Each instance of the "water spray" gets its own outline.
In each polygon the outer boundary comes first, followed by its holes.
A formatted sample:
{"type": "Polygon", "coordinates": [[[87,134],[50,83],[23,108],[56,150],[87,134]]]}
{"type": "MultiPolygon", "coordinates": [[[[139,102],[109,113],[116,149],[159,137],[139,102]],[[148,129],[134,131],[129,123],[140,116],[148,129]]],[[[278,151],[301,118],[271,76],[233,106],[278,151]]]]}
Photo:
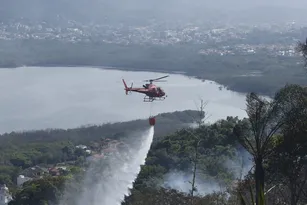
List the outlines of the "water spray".
{"type": "Polygon", "coordinates": [[[76,184],[72,186],[82,186],[81,193],[76,193],[71,190],[67,190],[60,205],[111,205],[120,205],[124,198],[130,194],[130,189],[133,188],[133,183],[140,171],[142,165],[144,165],[149,150],[152,142],[153,141],[155,120],[151,120],[150,127],[145,133],[142,133],[139,140],[140,144],[136,147],[131,146],[127,151],[123,151],[119,150],[120,153],[115,154],[114,156],[110,156],[105,159],[103,159],[99,162],[92,163],[86,171],[85,177],[81,184],[76,184]]]}

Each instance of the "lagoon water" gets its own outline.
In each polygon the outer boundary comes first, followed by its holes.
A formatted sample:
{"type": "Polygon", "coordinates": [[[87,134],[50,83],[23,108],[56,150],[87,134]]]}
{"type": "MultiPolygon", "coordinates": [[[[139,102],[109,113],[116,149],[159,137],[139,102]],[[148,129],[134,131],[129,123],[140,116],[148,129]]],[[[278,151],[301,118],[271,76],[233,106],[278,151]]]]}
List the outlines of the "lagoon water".
{"type": "Polygon", "coordinates": [[[159,113],[177,111],[181,111],[189,109],[198,109],[200,102],[200,98],[208,102],[206,110],[210,116],[209,121],[213,121],[230,116],[237,116],[241,118],[246,116],[245,110],[245,95],[224,89],[220,90],[220,85],[210,81],[203,81],[177,74],[171,74],[167,81],[157,83],[167,93],[168,97],[163,101],[148,103],[143,102],[143,95],[138,93],[133,93],[130,95],[125,95],[122,79],[124,77],[129,87],[133,81],[133,87],[142,87],[143,80],[156,78],[166,75],[162,73],[146,72],[137,72],[113,70],[107,70],[99,68],[81,67],[22,67],[14,69],[0,69],[0,133],[15,131],[52,128],[72,128],[90,124],[100,124],[110,122],[126,121],[143,118],[148,118],[150,114],[155,115],[159,113]]]}

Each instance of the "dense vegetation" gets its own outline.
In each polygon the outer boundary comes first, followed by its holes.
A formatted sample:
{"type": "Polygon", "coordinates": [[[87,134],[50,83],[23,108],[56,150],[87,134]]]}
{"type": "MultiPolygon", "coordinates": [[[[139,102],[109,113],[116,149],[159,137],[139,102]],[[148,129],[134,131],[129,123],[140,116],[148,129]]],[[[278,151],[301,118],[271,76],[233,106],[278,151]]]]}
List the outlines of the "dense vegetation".
{"type": "Polygon", "coordinates": [[[196,130],[190,129],[184,129],[166,137],[153,145],[148,155],[146,163],[141,172],[138,179],[135,183],[135,188],[140,190],[146,187],[146,183],[150,180],[157,179],[158,182],[162,180],[158,178],[174,170],[192,174],[191,169],[194,161],[202,161],[198,168],[204,170],[202,178],[206,178],[206,176],[225,183],[234,179],[234,175],[228,167],[224,166],[227,160],[234,159],[240,151],[235,148],[239,145],[238,144],[232,132],[233,128],[239,121],[237,118],[229,117],[225,120],[221,120],[210,126],[202,126],[196,130]],[[195,158],[196,146],[199,141],[198,155],[196,160],[195,158]]]}

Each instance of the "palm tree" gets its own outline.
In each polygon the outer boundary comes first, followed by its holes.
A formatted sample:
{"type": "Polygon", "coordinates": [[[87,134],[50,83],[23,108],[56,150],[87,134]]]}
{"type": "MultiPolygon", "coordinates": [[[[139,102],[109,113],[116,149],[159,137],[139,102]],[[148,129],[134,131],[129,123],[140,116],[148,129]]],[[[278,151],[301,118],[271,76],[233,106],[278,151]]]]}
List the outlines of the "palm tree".
{"type": "Polygon", "coordinates": [[[285,125],[290,123],[299,116],[298,115],[301,111],[302,100],[304,96],[304,90],[301,86],[295,85],[286,85],[284,88],[277,92],[273,100],[270,102],[264,98],[258,96],[257,94],[253,93],[248,94],[246,98],[247,106],[246,113],[247,111],[248,119],[243,120],[235,126],[234,133],[241,145],[253,156],[253,160],[255,164],[255,169],[254,176],[256,187],[256,204],[261,205],[265,204],[264,197],[264,188],[265,172],[263,166],[264,161],[272,154],[273,150],[272,148],[273,144],[273,136],[285,125]]]}

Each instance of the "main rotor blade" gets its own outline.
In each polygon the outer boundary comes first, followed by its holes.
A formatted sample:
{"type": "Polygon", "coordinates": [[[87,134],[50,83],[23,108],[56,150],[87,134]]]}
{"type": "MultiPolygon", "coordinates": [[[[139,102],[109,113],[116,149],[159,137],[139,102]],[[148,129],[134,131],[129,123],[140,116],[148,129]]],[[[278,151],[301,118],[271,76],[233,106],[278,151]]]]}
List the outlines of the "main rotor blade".
{"type": "Polygon", "coordinates": [[[151,80],[151,82],[159,80],[170,76],[168,75],[158,78],[154,79],[144,80],[144,82],[150,82],[151,80]]]}
{"type": "MultiPolygon", "coordinates": [[[[168,82],[165,80],[156,80],[153,82],[168,82]]],[[[145,82],[152,82],[154,81],[147,80],[142,81],[145,82]]]]}
{"type": "Polygon", "coordinates": [[[155,82],[168,82],[165,80],[155,80],[155,82]]]}
{"type": "Polygon", "coordinates": [[[154,79],[153,81],[159,80],[165,78],[169,77],[169,75],[164,76],[159,78],[154,79]]]}

